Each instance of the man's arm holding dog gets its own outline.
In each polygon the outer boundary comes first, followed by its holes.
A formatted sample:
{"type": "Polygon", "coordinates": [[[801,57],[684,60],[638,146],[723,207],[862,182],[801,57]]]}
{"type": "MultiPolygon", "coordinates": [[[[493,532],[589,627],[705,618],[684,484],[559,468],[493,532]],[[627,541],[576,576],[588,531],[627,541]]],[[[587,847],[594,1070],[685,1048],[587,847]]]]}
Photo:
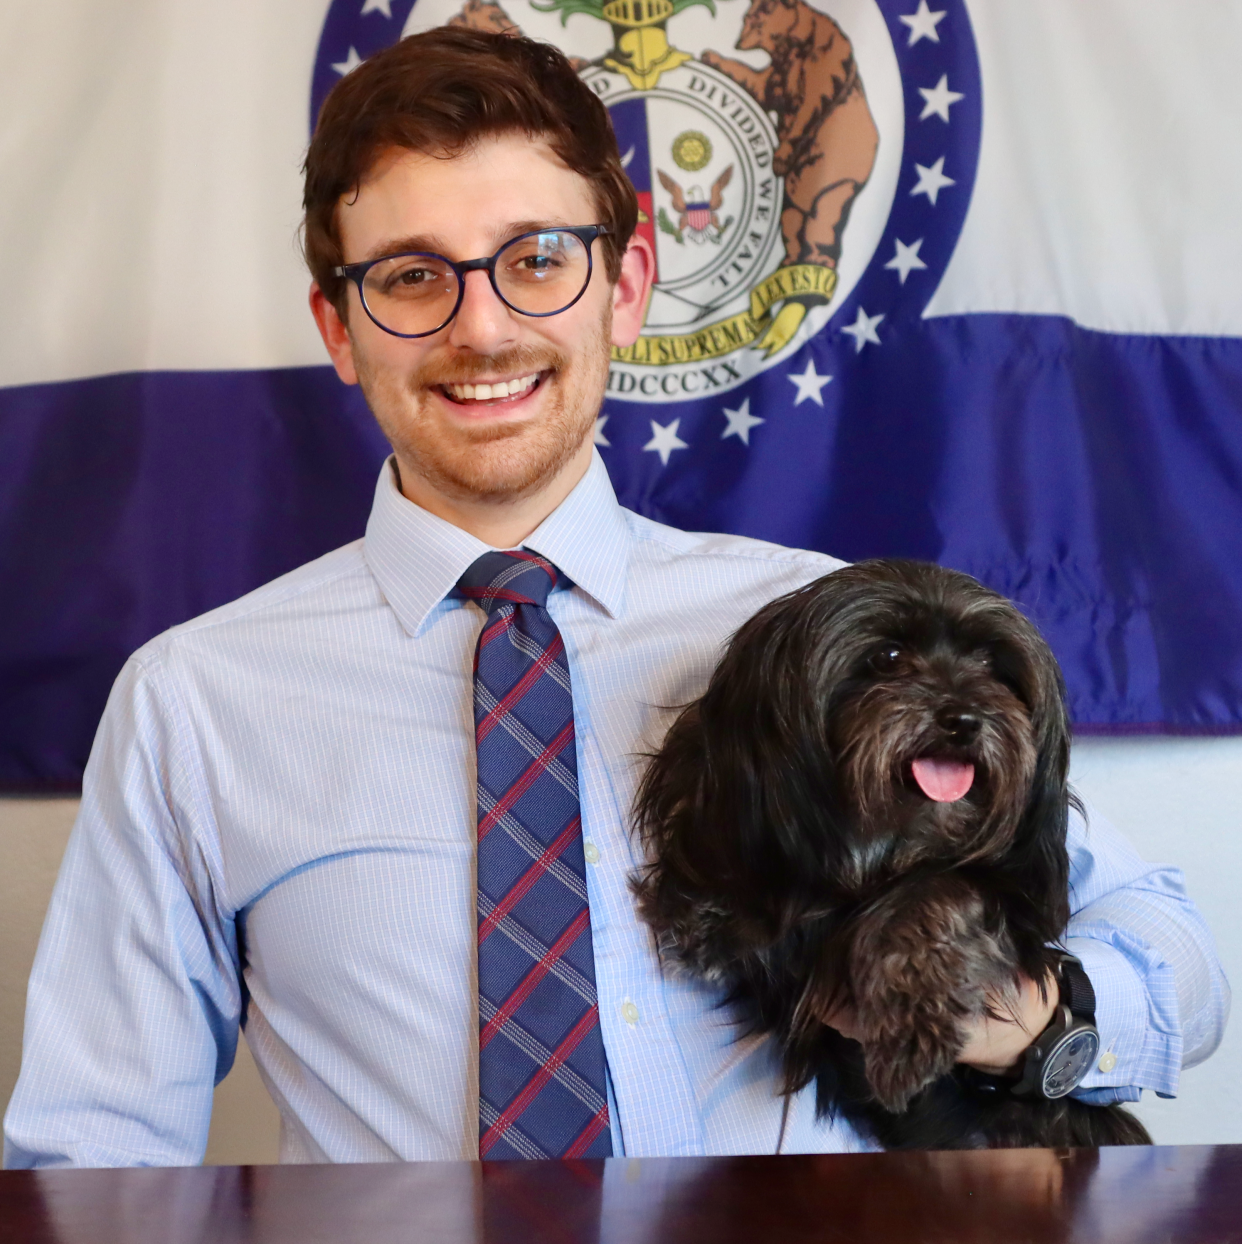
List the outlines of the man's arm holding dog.
{"type": "Polygon", "coordinates": [[[1229,1010],[1230,994],[1208,926],[1187,896],[1181,870],[1143,860],[1127,840],[1103,817],[1092,811],[1086,820],[1072,812],[1069,830],[1071,918],[1065,945],[1081,960],[1095,988],[1102,1049],[1117,1059],[1109,1072],[1092,1069],[1074,1095],[1096,1103],[1138,1100],[1141,1087],[1166,1096],[1176,1096],[1181,1068],[1193,1066],[1207,1058],[1219,1045],[1229,1010]]]}
{"type": "MultiPolygon", "coordinates": [[[[1230,991],[1205,922],[1186,895],[1181,870],[1147,862],[1111,824],[1093,812],[1088,822],[1072,811],[1068,839],[1072,913],[1065,944],[1082,962],[1095,991],[1102,1051],[1113,1056],[1108,1072],[1093,1067],[1074,1095],[1094,1104],[1139,1100],[1142,1088],[1175,1097],[1181,1069],[1204,1061],[1219,1045],[1229,1011],[1230,991]]],[[[976,1025],[959,1061],[995,1075],[1015,1070],[1030,1043],[1051,1021],[1059,993],[1053,981],[1044,986],[1025,978],[1019,996],[1000,1003],[1013,1019],[985,1019],[976,1025]]],[[[853,1016],[841,1010],[830,1021],[845,1036],[853,1036],[853,1016]]]]}

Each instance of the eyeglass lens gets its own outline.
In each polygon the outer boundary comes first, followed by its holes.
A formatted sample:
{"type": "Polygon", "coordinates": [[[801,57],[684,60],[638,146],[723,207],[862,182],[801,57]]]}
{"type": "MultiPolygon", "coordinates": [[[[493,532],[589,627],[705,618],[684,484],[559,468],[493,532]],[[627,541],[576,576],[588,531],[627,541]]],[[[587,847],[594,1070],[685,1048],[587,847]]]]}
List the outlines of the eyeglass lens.
{"type": "MultiPolygon", "coordinates": [[[[538,315],[553,314],[565,309],[583,292],[590,274],[589,251],[573,233],[551,230],[517,238],[496,253],[493,284],[502,299],[517,312],[538,315]]],[[[369,313],[387,329],[406,336],[434,332],[448,322],[458,301],[459,276],[443,257],[427,254],[395,256],[372,265],[363,279],[363,294],[369,313]]]]}

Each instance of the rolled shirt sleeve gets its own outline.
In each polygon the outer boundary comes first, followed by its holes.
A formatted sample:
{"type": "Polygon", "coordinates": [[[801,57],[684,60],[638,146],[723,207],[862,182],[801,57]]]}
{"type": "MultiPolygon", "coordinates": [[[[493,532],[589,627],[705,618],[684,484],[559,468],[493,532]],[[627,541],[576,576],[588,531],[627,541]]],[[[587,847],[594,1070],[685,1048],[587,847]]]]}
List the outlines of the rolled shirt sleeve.
{"type": "Polygon", "coordinates": [[[198,822],[203,804],[192,799],[197,770],[179,742],[175,708],[159,695],[154,671],[131,659],[115,686],[85,774],[83,800],[49,908],[29,985],[22,1072],[5,1119],[5,1167],[184,1165],[200,1163],[205,1151],[214,1085],[229,1071],[235,1055],[242,1000],[233,920],[215,905],[217,865],[198,822]]]}
{"type": "Polygon", "coordinates": [[[1098,1061],[1074,1095],[1093,1104],[1138,1100],[1144,1087],[1164,1096],[1176,1096],[1181,1069],[1205,1060],[1219,1045],[1229,1011],[1230,993],[1208,927],[1186,895],[1183,874],[1176,868],[1143,860],[1125,838],[1101,815],[1089,809],[1086,818],[1072,811],[1068,836],[1071,915],[1065,946],[1082,961],[1095,992],[1102,1053],[1111,1053],[1116,1061],[1109,1071],[1101,1071],[1098,1061]]]}

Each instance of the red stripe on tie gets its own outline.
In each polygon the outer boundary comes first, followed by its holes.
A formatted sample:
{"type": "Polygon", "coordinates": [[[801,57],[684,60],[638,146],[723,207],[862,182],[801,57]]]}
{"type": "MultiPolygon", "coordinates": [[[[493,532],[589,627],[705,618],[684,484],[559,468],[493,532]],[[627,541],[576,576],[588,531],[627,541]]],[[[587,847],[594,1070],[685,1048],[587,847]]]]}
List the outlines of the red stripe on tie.
{"type": "Polygon", "coordinates": [[[480,842],[517,800],[532,784],[573,738],[574,727],[572,719],[535,759],[518,780],[494,806],[479,823],[477,837],[480,842]]]}
{"type": "Polygon", "coordinates": [[[507,631],[513,625],[515,618],[515,611],[511,610],[506,613],[502,612],[494,621],[488,623],[485,627],[476,646],[472,667],[474,676],[477,680],[480,653],[491,641],[507,631]]]}
{"type": "Polygon", "coordinates": [[[554,587],[556,580],[556,573],[551,563],[541,556],[525,550],[514,550],[507,554],[515,559],[524,560],[537,565],[546,573],[554,587]]]}
{"type": "Polygon", "coordinates": [[[535,600],[530,596],[505,588],[464,588],[460,589],[463,595],[470,599],[485,601],[492,600],[499,600],[519,604],[536,604],[535,600]]]}
{"type": "Polygon", "coordinates": [[[565,1151],[562,1157],[567,1158],[576,1158],[585,1152],[604,1128],[608,1126],[609,1120],[608,1108],[606,1103],[587,1125],[579,1136],[565,1151]]]}
{"type": "Polygon", "coordinates": [[[589,909],[584,907],[551,947],[544,953],[480,1032],[479,1043],[480,1050],[484,1049],[522,1003],[565,952],[589,926],[589,909]]]}
{"type": "Polygon", "coordinates": [[[505,1110],[489,1128],[480,1141],[480,1158],[484,1157],[522,1113],[555,1072],[562,1066],[585,1036],[598,1022],[596,1008],[592,1007],[579,1020],[557,1048],[505,1110]]]}
{"type": "Polygon", "coordinates": [[[496,724],[548,669],[555,659],[564,649],[563,639],[558,632],[550,646],[543,651],[527,671],[496,706],[476,726],[476,745],[481,742],[496,724]]]}
{"type": "Polygon", "coordinates": [[[547,870],[550,865],[580,831],[580,816],[576,814],[557,838],[547,847],[479,926],[478,940],[481,945],[499,923],[547,870]]]}

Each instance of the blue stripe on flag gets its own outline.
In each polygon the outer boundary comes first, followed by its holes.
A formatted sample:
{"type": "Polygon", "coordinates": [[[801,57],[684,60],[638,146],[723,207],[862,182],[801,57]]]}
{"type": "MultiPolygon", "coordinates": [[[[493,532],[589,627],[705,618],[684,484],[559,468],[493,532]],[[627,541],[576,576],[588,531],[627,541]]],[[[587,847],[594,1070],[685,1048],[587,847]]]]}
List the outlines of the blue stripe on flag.
{"type": "MultiPolygon", "coordinates": [[[[924,557],[967,570],[1022,603],[1043,628],[1062,662],[1080,731],[1242,732],[1242,339],[1130,336],[1086,331],[1057,316],[974,315],[894,322],[879,350],[826,334],[737,390],[683,404],[609,403],[605,457],[623,504],[685,529],[728,531],[817,548],[851,559],[882,554],[924,557]],[[808,362],[835,379],[820,391],[823,405],[800,400],[788,377],[808,362]],[[667,466],[643,447],[674,418],[689,449],[672,451],[667,466]],[[744,396],[762,422],[743,439],[721,435],[744,396]]],[[[328,367],[273,371],[147,373],[0,390],[0,718],[0,789],[68,789],[78,782],[110,683],[127,654],[160,630],[244,593],[288,569],[362,534],[384,443],[355,389],[344,389],[328,367]]]]}
{"type": "Polygon", "coordinates": [[[230,600],[363,532],[380,462],[388,449],[356,390],[346,390],[328,367],[264,371],[140,373],[0,390],[0,575],[6,601],[0,612],[0,790],[73,789],[78,783],[112,681],[129,653],[159,631],[230,600]]]}

